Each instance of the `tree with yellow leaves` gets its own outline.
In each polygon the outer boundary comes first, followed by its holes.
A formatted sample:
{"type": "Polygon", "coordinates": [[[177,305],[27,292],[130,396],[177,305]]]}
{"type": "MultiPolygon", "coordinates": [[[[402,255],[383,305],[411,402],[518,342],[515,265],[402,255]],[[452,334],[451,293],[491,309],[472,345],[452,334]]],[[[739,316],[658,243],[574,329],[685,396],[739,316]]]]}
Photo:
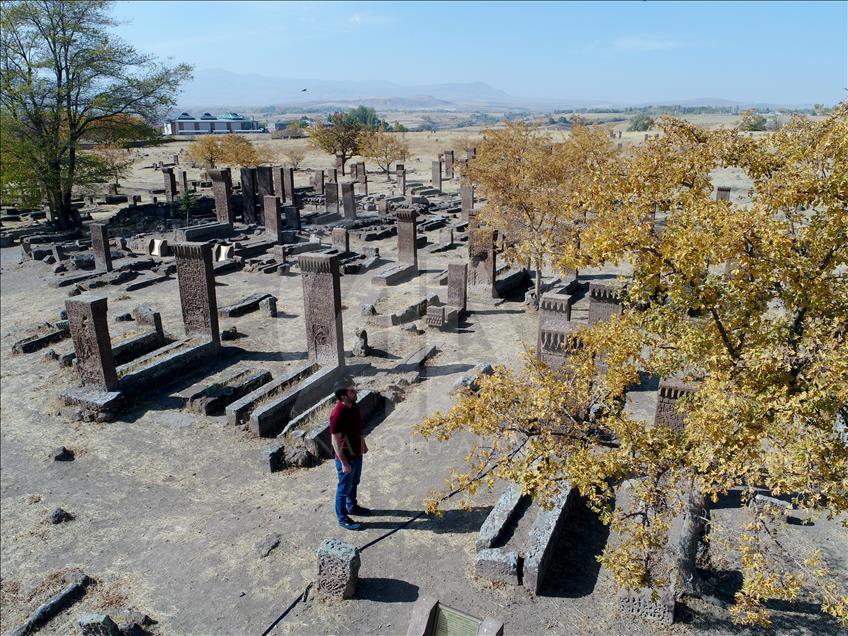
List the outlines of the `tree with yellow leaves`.
{"type": "Polygon", "coordinates": [[[507,239],[504,255],[508,262],[517,263],[531,262],[535,268],[535,295],[537,303],[540,295],[542,271],[545,264],[555,261],[563,271],[571,270],[573,275],[586,258],[580,250],[580,233],[587,221],[593,199],[602,199],[610,190],[607,183],[619,176],[619,157],[600,128],[577,126],[563,143],[554,143],[549,136],[524,123],[508,123],[504,128],[487,131],[483,140],[478,144],[476,158],[469,163],[467,177],[476,183],[487,202],[479,213],[478,220],[500,231],[507,239]],[[601,178],[593,178],[590,168],[595,168],[601,178]]]}
{"type": "Polygon", "coordinates": [[[215,135],[204,135],[199,137],[188,146],[188,154],[193,161],[202,166],[211,168],[215,168],[217,163],[221,161],[223,156],[223,151],[221,142],[221,138],[215,135]]]}
{"type": "Polygon", "coordinates": [[[359,153],[362,140],[367,128],[359,121],[342,113],[335,113],[329,116],[327,126],[317,122],[309,128],[309,140],[313,147],[340,158],[341,162],[341,171],[344,175],[344,167],[347,160],[359,153]]]}
{"type": "MultiPolygon", "coordinates": [[[[771,136],[753,139],[735,130],[706,131],[680,120],[664,118],[661,137],[652,139],[622,162],[619,174],[582,201],[593,212],[580,246],[593,261],[632,265],[620,315],[572,333],[579,346],[569,350],[566,364],[556,370],[531,357],[519,371],[499,367],[491,377],[480,377],[477,393],[466,389],[453,408],[430,417],[418,428],[423,435],[445,440],[461,429],[480,438],[456,482],[470,492],[498,477],[518,482],[526,493],[549,501],[566,482],[577,488],[619,539],[599,557],[622,587],[674,587],[679,593],[704,594],[694,562],[699,532],[706,526],[712,536],[723,536],[738,555],[744,582],[730,613],[742,624],[768,624],[766,599],[796,600],[804,586],[818,594],[823,610],[848,624],[848,598],[818,553],[798,554],[787,549],[769,506],[749,505],[738,528],[711,521],[704,504],[734,491],[751,504],[763,490],[787,499],[807,518],[842,517],[848,512],[848,355],[848,106],[844,102],[826,120],[813,123],[799,118],[771,136]],[[627,407],[627,390],[640,383],[640,374],[689,382],[695,390],[677,403],[685,424],[681,430],[637,419],[627,407]],[[743,169],[753,183],[750,204],[715,200],[711,171],[730,166],[743,169]],[[674,519],[683,519],[679,543],[669,546],[669,531],[674,519]],[[627,489],[627,506],[616,505],[616,495],[627,489]],[[604,372],[595,363],[603,355],[604,372]]],[[[604,180],[603,168],[587,159],[587,178],[604,180]]]]}
{"type": "Polygon", "coordinates": [[[401,133],[391,133],[377,129],[363,133],[360,145],[360,155],[367,159],[373,160],[386,175],[388,181],[392,162],[406,160],[409,156],[410,150],[401,133]]]}

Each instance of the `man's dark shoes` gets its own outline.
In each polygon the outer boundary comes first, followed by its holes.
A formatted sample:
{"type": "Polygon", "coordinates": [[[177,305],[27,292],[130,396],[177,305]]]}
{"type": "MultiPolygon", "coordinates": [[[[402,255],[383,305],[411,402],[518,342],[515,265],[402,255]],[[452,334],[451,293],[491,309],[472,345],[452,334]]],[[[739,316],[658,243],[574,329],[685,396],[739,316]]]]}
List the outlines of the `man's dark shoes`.
{"type": "Polygon", "coordinates": [[[349,518],[339,521],[339,526],[345,529],[354,531],[362,528],[361,524],[356,522],[349,518]]]}
{"type": "Polygon", "coordinates": [[[358,516],[371,516],[371,510],[361,506],[356,505],[346,511],[349,515],[358,516]]]}

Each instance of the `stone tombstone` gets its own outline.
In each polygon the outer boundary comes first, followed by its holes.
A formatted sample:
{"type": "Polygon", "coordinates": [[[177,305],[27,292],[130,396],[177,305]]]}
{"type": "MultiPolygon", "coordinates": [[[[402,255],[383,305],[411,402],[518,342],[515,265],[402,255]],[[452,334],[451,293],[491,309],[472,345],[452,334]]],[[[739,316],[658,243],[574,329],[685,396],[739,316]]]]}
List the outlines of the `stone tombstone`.
{"type": "Polygon", "coordinates": [[[404,164],[400,163],[396,163],[395,169],[396,171],[396,175],[401,172],[405,171],[405,167],[404,164]]]}
{"type": "MultiPolygon", "coordinates": [[[[294,180],[294,168],[290,166],[285,166],[282,168],[283,186],[285,193],[284,205],[295,205],[294,180]]],[[[280,200],[283,200],[282,195],[280,200]]]]}
{"type": "Polygon", "coordinates": [[[454,150],[447,150],[444,152],[445,172],[445,179],[453,179],[454,175],[454,150]]]}
{"type": "Polygon", "coordinates": [[[380,216],[386,216],[388,213],[388,201],[385,197],[377,200],[376,204],[377,208],[377,211],[380,216]]]}
{"type": "Polygon", "coordinates": [[[400,209],[396,211],[397,223],[398,245],[398,262],[411,265],[417,268],[417,214],[415,210],[411,209],[400,209]]]}
{"type": "Polygon", "coordinates": [[[441,191],[442,187],[442,174],[441,161],[432,161],[432,187],[440,191],[441,191]]]}
{"type": "Polygon", "coordinates": [[[104,391],[111,391],[117,388],[118,382],[111,345],[107,319],[107,298],[82,295],[66,300],[65,304],[77,362],[78,373],[83,384],[104,391]]]}
{"type": "Polygon", "coordinates": [[[255,224],[260,223],[261,219],[257,212],[257,177],[255,168],[241,168],[240,173],[243,207],[242,219],[245,224],[255,224]]]}
{"type": "Polygon", "coordinates": [[[654,419],[655,425],[664,425],[681,432],[684,428],[684,414],[677,412],[677,400],[686,395],[694,393],[695,387],[675,380],[667,380],[663,379],[660,383],[658,391],[657,402],[654,419]]]}
{"type": "Polygon", "coordinates": [[[342,316],[340,287],[339,261],[337,256],[325,254],[307,253],[299,256],[299,264],[302,275],[304,302],[304,313],[309,359],[328,366],[344,367],[344,352],[342,328],[342,316]]]}
{"type": "Polygon", "coordinates": [[[351,182],[343,182],[341,185],[341,192],[343,216],[345,218],[353,219],[356,218],[356,208],[354,192],[354,184],[351,182]]]}
{"type": "Polygon", "coordinates": [[[94,256],[96,269],[100,271],[112,272],[112,266],[111,253],[108,236],[108,228],[107,224],[95,223],[90,226],[92,249],[94,256]]]}
{"type": "Polygon", "coordinates": [[[468,244],[470,269],[469,276],[469,284],[475,291],[494,297],[495,293],[496,271],[496,261],[494,237],[494,230],[477,228],[469,231],[469,240],[468,244]]]}
{"type": "Polygon", "coordinates": [[[730,201],[730,197],[731,189],[730,187],[718,187],[716,193],[716,201],[730,201]]]}
{"type": "Polygon", "coordinates": [[[342,253],[350,252],[349,239],[349,231],[343,228],[333,228],[331,236],[332,243],[332,247],[338,250],[342,253]]]}
{"type": "Polygon", "coordinates": [[[285,220],[285,228],[288,230],[301,230],[301,218],[299,209],[294,205],[287,205],[283,207],[283,212],[285,220]]]}
{"type": "Polygon", "coordinates": [[[316,194],[323,195],[324,193],[324,184],[325,174],[324,170],[320,170],[313,171],[312,181],[313,189],[316,194]]]}
{"type": "Polygon", "coordinates": [[[467,263],[450,263],[448,266],[448,288],[447,305],[455,307],[462,313],[466,312],[467,308],[467,289],[468,267],[467,263]]]}
{"type": "Polygon", "coordinates": [[[537,343],[537,357],[554,368],[560,368],[565,362],[569,349],[577,345],[569,336],[572,329],[571,319],[572,301],[572,296],[568,294],[554,293],[543,294],[539,303],[537,343]]]}
{"type": "Polygon", "coordinates": [[[589,289],[589,301],[588,324],[592,325],[596,323],[608,320],[613,315],[620,314],[622,310],[618,293],[619,291],[616,287],[603,284],[592,282],[589,289]]]}
{"type": "Polygon", "coordinates": [[[466,155],[466,160],[469,161],[473,160],[476,156],[476,147],[466,148],[467,157],[466,155]]]}
{"type": "Polygon", "coordinates": [[[328,176],[328,181],[337,182],[338,182],[338,169],[335,167],[330,167],[327,172],[328,176]]]}
{"type": "Polygon", "coordinates": [[[401,195],[406,195],[406,189],[407,191],[406,182],[406,172],[403,168],[397,171],[397,178],[398,188],[401,195]]]}
{"type": "Polygon", "coordinates": [[[172,245],[175,256],[177,274],[182,312],[186,336],[200,336],[209,338],[218,345],[220,341],[216,295],[212,265],[212,246],[208,243],[198,243],[186,242],[172,245]]]}
{"type": "Polygon", "coordinates": [[[187,171],[179,171],[178,188],[180,194],[184,195],[189,192],[189,184],[188,182],[187,171]]]}
{"type": "Polygon", "coordinates": [[[338,599],[347,599],[353,597],[356,588],[361,561],[358,548],[352,545],[333,538],[323,539],[317,552],[318,560],[317,587],[318,592],[326,597],[338,599]]]}
{"type": "Polygon", "coordinates": [[[273,190],[274,195],[278,197],[283,202],[285,198],[285,189],[283,179],[283,166],[271,166],[273,190]]]}
{"type": "Polygon", "coordinates": [[[175,165],[179,165],[179,154],[174,154],[173,157],[173,162],[175,165]]]}
{"type": "Polygon", "coordinates": [[[269,166],[259,166],[256,168],[257,188],[257,197],[261,199],[266,196],[274,194],[272,168],[269,166]]]}
{"type": "Polygon", "coordinates": [[[339,173],[343,176],[345,175],[344,165],[346,161],[342,155],[336,155],[335,157],[336,163],[335,161],[335,166],[339,173]]]}
{"type": "Polygon", "coordinates": [[[466,181],[460,185],[461,220],[468,221],[473,212],[474,196],[474,188],[472,183],[466,181]]]}
{"type": "Polygon", "coordinates": [[[208,173],[212,181],[212,185],[215,204],[216,215],[218,222],[232,225],[234,221],[234,212],[231,204],[232,188],[231,172],[229,168],[222,169],[210,169],[208,173]]]}
{"type": "Polygon", "coordinates": [[[280,204],[279,200],[276,196],[270,195],[263,196],[263,201],[265,228],[265,232],[267,237],[276,244],[281,244],[281,235],[280,204]]]}
{"type": "Polygon", "coordinates": [[[337,182],[331,181],[326,184],[325,193],[325,212],[339,214],[339,191],[337,182]]]}
{"type": "Polygon", "coordinates": [[[177,192],[176,179],[174,173],[173,168],[162,168],[162,172],[164,179],[164,188],[167,202],[173,205],[177,192]]]}

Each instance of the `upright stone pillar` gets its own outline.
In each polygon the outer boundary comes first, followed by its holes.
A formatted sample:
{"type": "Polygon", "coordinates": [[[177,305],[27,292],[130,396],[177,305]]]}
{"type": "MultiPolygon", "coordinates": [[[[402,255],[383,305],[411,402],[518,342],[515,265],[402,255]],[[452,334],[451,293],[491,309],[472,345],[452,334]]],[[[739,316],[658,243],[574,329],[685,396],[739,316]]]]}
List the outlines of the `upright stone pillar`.
{"type": "Polygon", "coordinates": [[[264,199],[264,197],[275,194],[273,184],[272,168],[269,166],[259,166],[256,168],[257,184],[257,196],[264,199]]]}
{"type": "Polygon", "coordinates": [[[257,212],[257,180],[255,168],[241,168],[240,173],[242,194],[243,206],[243,222],[247,224],[258,224],[261,220],[257,212]]]}
{"type": "Polygon", "coordinates": [[[285,229],[290,230],[300,230],[301,228],[300,210],[294,205],[286,205],[283,209],[285,220],[285,229]]]}
{"type": "Polygon", "coordinates": [[[90,226],[92,249],[95,259],[96,270],[109,272],[113,270],[108,235],[108,228],[106,224],[95,223],[90,226]]]}
{"type": "Polygon", "coordinates": [[[469,285],[476,293],[488,297],[496,297],[495,285],[496,279],[496,261],[493,229],[475,229],[469,231],[469,258],[470,264],[469,279],[469,285]]]}
{"type": "Polygon", "coordinates": [[[344,349],[343,344],[339,265],[337,256],[322,254],[302,254],[299,258],[299,264],[302,276],[304,299],[304,312],[309,359],[328,366],[344,366],[344,349]]]}
{"type": "Polygon", "coordinates": [[[212,262],[212,244],[186,242],[172,245],[175,257],[181,305],[186,336],[198,336],[210,338],[215,345],[220,344],[216,295],[212,262]]]}
{"type": "Polygon", "coordinates": [[[314,170],[312,180],[313,189],[317,195],[324,195],[324,183],[325,175],[324,170],[314,170]]]}
{"type": "Polygon", "coordinates": [[[341,176],[345,176],[344,163],[344,158],[340,155],[335,155],[336,164],[336,168],[338,172],[341,176]]]}
{"type": "Polygon", "coordinates": [[[215,203],[215,209],[218,222],[232,225],[234,221],[234,212],[231,204],[232,188],[231,173],[229,168],[208,170],[208,173],[212,181],[213,192],[215,203]]]}
{"type": "Polygon", "coordinates": [[[339,172],[336,167],[332,167],[327,172],[328,176],[327,180],[329,181],[338,183],[339,179],[338,180],[339,172]]]}
{"type": "Polygon", "coordinates": [[[104,391],[111,391],[117,388],[118,380],[112,351],[107,319],[107,298],[103,297],[95,298],[91,296],[83,295],[66,300],[66,309],[77,362],[76,366],[82,383],[89,387],[104,391]]]}
{"type": "Polygon", "coordinates": [[[415,210],[409,209],[399,209],[396,213],[397,221],[398,243],[398,262],[412,265],[417,269],[417,214],[415,210]]]}
{"type": "Polygon", "coordinates": [[[466,149],[467,157],[467,161],[469,161],[473,160],[476,156],[476,149],[477,148],[473,147],[472,148],[468,148],[466,149]]]}
{"type": "Polygon", "coordinates": [[[325,190],[325,212],[337,214],[339,213],[339,191],[337,182],[331,181],[327,183],[325,190]]]}
{"type": "Polygon", "coordinates": [[[263,197],[263,202],[265,226],[265,232],[267,237],[276,244],[281,244],[282,240],[280,216],[280,204],[279,199],[275,196],[267,195],[263,197]]]}
{"type": "Polygon", "coordinates": [[[464,263],[450,263],[448,266],[448,296],[447,305],[457,307],[461,313],[465,313],[467,308],[467,289],[468,265],[464,263]]]}
{"type": "Polygon", "coordinates": [[[342,209],[344,218],[352,219],[356,218],[356,211],[354,191],[354,184],[351,182],[343,182],[341,185],[342,209]]]}
{"type": "Polygon", "coordinates": [[[285,166],[282,168],[283,184],[285,194],[284,205],[295,205],[294,190],[294,169],[290,166],[285,166]]]}
{"type": "Polygon", "coordinates": [[[469,221],[472,214],[473,214],[474,194],[474,189],[473,184],[468,181],[464,181],[460,186],[461,213],[460,217],[462,221],[469,221]]]}
{"type": "Polygon", "coordinates": [[[162,172],[164,179],[164,186],[166,199],[169,204],[173,204],[176,197],[177,191],[176,181],[173,168],[162,168],[162,172]]]}
{"type": "Polygon", "coordinates": [[[441,161],[432,161],[432,187],[440,191],[441,191],[442,187],[441,161]]]}
{"type": "Polygon", "coordinates": [[[274,166],[271,168],[272,176],[272,180],[274,195],[282,201],[285,201],[285,189],[283,179],[283,166],[274,166]]]}
{"type": "Polygon", "coordinates": [[[397,175],[398,188],[401,195],[406,195],[406,172],[403,168],[397,171],[397,175]]]}
{"type": "Polygon", "coordinates": [[[716,201],[730,201],[730,197],[731,189],[730,187],[718,187],[716,193],[716,201]]]}
{"type": "Polygon", "coordinates": [[[453,179],[454,175],[454,150],[446,150],[444,153],[444,159],[445,167],[444,165],[445,177],[447,179],[453,179]]]}
{"type": "Polygon", "coordinates": [[[332,245],[333,248],[338,250],[342,253],[346,253],[350,251],[349,242],[349,231],[343,228],[333,228],[331,235],[332,245]]]}
{"type": "Polygon", "coordinates": [[[181,169],[178,174],[179,177],[178,182],[178,190],[181,195],[184,195],[189,192],[189,185],[188,181],[187,172],[181,169]]]}

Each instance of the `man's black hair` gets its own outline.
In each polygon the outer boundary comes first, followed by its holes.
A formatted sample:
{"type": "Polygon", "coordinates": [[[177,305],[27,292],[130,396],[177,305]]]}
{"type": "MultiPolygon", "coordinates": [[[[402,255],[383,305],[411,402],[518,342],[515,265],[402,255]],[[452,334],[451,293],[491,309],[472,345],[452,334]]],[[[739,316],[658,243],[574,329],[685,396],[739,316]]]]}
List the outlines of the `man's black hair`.
{"type": "Polygon", "coordinates": [[[341,400],[347,393],[347,387],[340,387],[335,389],[334,393],[337,400],[341,400]]]}

